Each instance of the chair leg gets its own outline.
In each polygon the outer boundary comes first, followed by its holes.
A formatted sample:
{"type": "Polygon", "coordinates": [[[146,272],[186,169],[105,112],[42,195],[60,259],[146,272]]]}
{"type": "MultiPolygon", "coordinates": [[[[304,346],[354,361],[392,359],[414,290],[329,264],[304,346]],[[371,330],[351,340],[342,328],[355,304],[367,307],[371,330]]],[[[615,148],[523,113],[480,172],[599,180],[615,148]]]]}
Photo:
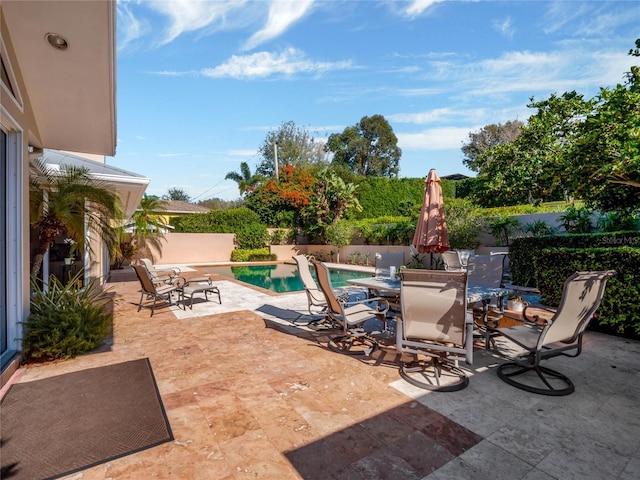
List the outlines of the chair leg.
{"type": "Polygon", "coordinates": [[[571,379],[559,372],[539,365],[524,365],[514,362],[509,362],[499,366],[497,370],[498,377],[508,384],[522,390],[532,393],[550,396],[563,396],[571,394],[575,391],[575,387],[571,379]],[[536,377],[530,374],[529,377],[540,380],[544,386],[538,387],[531,383],[527,383],[518,381],[514,378],[535,371],[536,377]],[[560,385],[560,387],[552,385],[553,382],[560,385]]]}
{"type": "Polygon", "coordinates": [[[329,340],[328,345],[329,349],[335,352],[355,356],[368,356],[379,347],[376,341],[368,336],[366,332],[362,329],[351,329],[347,334],[336,337],[329,340]]]}
{"type": "Polygon", "coordinates": [[[141,294],[141,297],[139,302],[137,311],[139,312],[141,310],[142,306],[142,304],[144,296],[145,293],[143,291],[141,294]]]}
{"type": "Polygon", "coordinates": [[[438,392],[450,392],[462,390],[468,386],[469,380],[465,373],[458,367],[445,360],[444,361],[437,357],[431,357],[430,359],[422,360],[417,359],[412,362],[401,363],[399,370],[400,376],[409,383],[417,387],[431,391],[438,392]]]}

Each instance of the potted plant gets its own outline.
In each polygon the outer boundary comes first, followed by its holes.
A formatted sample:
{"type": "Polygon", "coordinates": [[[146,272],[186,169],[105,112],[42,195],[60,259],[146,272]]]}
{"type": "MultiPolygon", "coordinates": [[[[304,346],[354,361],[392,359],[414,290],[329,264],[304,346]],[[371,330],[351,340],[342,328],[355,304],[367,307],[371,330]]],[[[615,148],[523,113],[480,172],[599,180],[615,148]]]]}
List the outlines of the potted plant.
{"type": "Polygon", "coordinates": [[[522,312],[527,303],[520,295],[514,294],[509,294],[507,301],[507,309],[511,311],[518,312],[522,312]]]}

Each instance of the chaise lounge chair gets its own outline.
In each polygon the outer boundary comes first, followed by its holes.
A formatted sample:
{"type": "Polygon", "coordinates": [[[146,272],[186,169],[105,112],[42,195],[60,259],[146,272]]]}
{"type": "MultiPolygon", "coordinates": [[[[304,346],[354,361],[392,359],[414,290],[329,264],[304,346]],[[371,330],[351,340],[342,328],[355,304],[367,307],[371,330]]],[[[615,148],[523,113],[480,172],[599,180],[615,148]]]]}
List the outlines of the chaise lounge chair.
{"type": "Polygon", "coordinates": [[[149,298],[153,298],[153,302],[151,306],[151,315],[152,317],[156,307],[156,302],[159,300],[167,302],[170,307],[173,303],[172,298],[174,293],[180,296],[180,288],[177,283],[170,284],[158,285],[153,281],[149,273],[144,265],[133,265],[134,270],[141,286],[141,297],[138,306],[138,312],[142,309],[145,294],[149,298]]]}
{"type": "Polygon", "coordinates": [[[145,267],[151,278],[153,282],[158,285],[163,284],[172,284],[178,281],[181,272],[178,267],[174,267],[170,269],[163,270],[155,267],[152,262],[149,258],[141,258],[140,261],[145,267]]]}

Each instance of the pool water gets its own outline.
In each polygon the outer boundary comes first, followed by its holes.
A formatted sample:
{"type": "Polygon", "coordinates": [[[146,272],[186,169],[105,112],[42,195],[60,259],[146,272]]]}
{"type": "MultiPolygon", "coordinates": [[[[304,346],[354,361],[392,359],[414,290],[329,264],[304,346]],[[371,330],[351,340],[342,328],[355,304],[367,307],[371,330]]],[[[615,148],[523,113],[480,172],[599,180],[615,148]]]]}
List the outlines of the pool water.
{"type": "MultiPolygon", "coordinates": [[[[225,277],[230,278],[279,293],[283,293],[303,291],[304,287],[297,270],[297,266],[289,264],[274,264],[270,265],[217,266],[202,267],[198,267],[198,270],[210,273],[214,273],[225,277]]],[[[348,286],[347,279],[370,277],[371,273],[343,270],[330,269],[330,276],[333,288],[348,286]]],[[[311,269],[312,274],[315,280],[315,272],[311,269]]]]}

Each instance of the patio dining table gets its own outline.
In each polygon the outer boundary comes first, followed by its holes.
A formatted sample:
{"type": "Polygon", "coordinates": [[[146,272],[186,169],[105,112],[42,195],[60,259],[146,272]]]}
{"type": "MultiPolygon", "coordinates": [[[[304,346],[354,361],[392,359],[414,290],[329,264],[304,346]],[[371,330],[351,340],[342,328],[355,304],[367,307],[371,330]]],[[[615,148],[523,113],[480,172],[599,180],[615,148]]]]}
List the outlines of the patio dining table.
{"type": "MultiPolygon", "coordinates": [[[[490,349],[491,330],[488,324],[489,308],[490,302],[494,299],[499,299],[499,304],[502,304],[501,299],[514,291],[508,288],[487,287],[476,285],[467,285],[467,304],[470,305],[482,302],[482,314],[481,318],[486,349],[490,349]]],[[[367,277],[346,280],[350,284],[367,288],[370,290],[395,292],[399,294],[401,291],[401,282],[399,278],[385,277],[367,277]]]]}

